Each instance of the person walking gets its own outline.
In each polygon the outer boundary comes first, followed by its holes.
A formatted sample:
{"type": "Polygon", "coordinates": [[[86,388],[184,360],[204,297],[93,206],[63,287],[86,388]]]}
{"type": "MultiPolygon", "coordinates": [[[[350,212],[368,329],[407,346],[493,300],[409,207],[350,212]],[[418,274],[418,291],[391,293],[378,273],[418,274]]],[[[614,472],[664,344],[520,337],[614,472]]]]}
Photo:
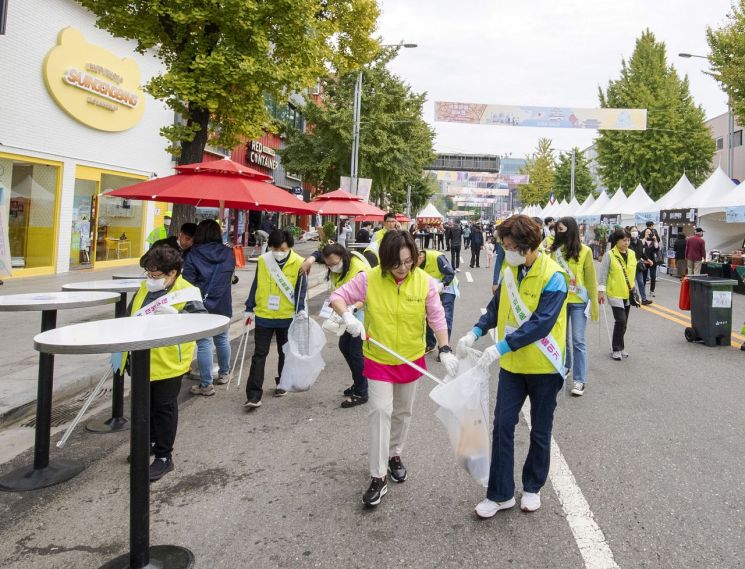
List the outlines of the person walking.
{"type": "Polygon", "coordinates": [[[567,305],[566,369],[572,371],[573,383],[571,393],[575,396],[583,396],[586,387],[588,366],[586,342],[586,328],[588,316],[594,321],[598,320],[598,286],[591,248],[581,243],[578,225],[573,217],[564,217],[557,220],[555,238],[551,248],[551,256],[567,274],[569,279],[567,305]]]}
{"type": "MultiPolygon", "coordinates": [[[[222,315],[232,319],[232,291],[231,281],[235,268],[235,257],[232,249],[223,244],[221,228],[215,220],[204,220],[199,224],[194,237],[194,244],[185,262],[182,274],[184,279],[200,289],[205,307],[209,313],[222,315]]],[[[226,384],[231,378],[230,360],[231,352],[228,330],[213,337],[197,340],[197,358],[200,374],[200,384],[191,387],[189,392],[195,395],[211,396],[216,393],[213,384],[226,384]],[[218,377],[213,379],[212,375],[213,357],[212,352],[213,342],[217,353],[218,365],[218,377]]]]}
{"type": "Polygon", "coordinates": [[[347,235],[345,222],[341,221],[339,224],[337,238],[337,243],[341,245],[342,247],[346,247],[347,235]]]}
{"type": "Polygon", "coordinates": [[[644,242],[640,237],[637,227],[631,227],[629,231],[630,239],[629,247],[635,254],[637,262],[634,276],[636,288],[641,299],[641,303],[645,306],[654,303],[647,298],[645,285],[647,278],[647,273],[649,265],[649,260],[646,256],[644,242]]]}
{"type": "Polygon", "coordinates": [[[471,235],[472,229],[469,223],[463,229],[463,245],[466,250],[469,249],[471,241],[471,235]]]}
{"type": "MultiPolygon", "coordinates": [[[[150,481],[156,481],[175,468],[172,457],[178,424],[178,399],[183,377],[189,370],[196,345],[194,341],[174,345],[150,349],[150,439],[153,444],[154,459],[149,470],[150,481]]],[[[195,313],[206,313],[199,290],[184,279],[181,273],[183,262],[181,254],[170,245],[153,246],[140,260],[140,266],[145,270],[146,278],[141,284],[129,307],[129,315],[145,317],[160,314],[195,313]]],[[[126,362],[127,354],[123,355],[122,367],[126,362]]]]}
{"type": "Polygon", "coordinates": [[[445,245],[446,251],[450,251],[451,238],[452,234],[452,222],[446,222],[444,227],[444,231],[445,245]]]}
{"type": "MultiPolygon", "coordinates": [[[[300,270],[307,275],[315,262],[322,262],[329,268],[327,278],[330,282],[333,291],[352,280],[357,274],[370,270],[370,266],[366,258],[360,253],[348,250],[338,244],[331,244],[326,246],[320,251],[316,251],[304,260],[300,270]]],[[[343,394],[346,398],[341,404],[341,408],[348,408],[367,403],[368,399],[368,382],[363,372],[364,364],[362,345],[362,338],[353,336],[347,331],[339,338],[339,348],[352,374],[352,386],[344,390],[343,394]]],[[[359,302],[355,306],[359,318],[363,316],[363,303],[359,302]]]]}
{"type": "Polygon", "coordinates": [[[506,265],[497,295],[491,298],[485,313],[471,331],[459,340],[456,351],[461,355],[491,329],[496,327],[498,343],[490,345],[483,353],[477,365],[486,371],[498,359],[500,365],[494,421],[490,472],[486,496],[475,508],[476,515],[481,519],[492,518],[498,511],[515,507],[514,456],[514,433],[525,398],[531,399],[531,417],[530,446],[522,471],[523,492],[520,506],[523,511],[532,512],[541,507],[540,491],[546,481],[549,470],[553,421],[557,395],[563,384],[566,331],[566,302],[568,290],[568,276],[557,263],[541,250],[543,236],[539,225],[526,215],[517,215],[509,218],[499,225],[497,230],[506,252],[506,265]]]}
{"type": "Polygon", "coordinates": [[[172,216],[172,211],[166,211],[164,215],[164,219],[163,224],[159,226],[154,228],[149,234],[147,238],[147,243],[149,244],[149,248],[152,248],[154,244],[158,241],[165,240],[168,236],[168,232],[171,224],[172,216]]]}
{"type": "MultiPolygon", "coordinates": [[[[502,274],[502,270],[504,266],[505,255],[505,251],[499,238],[498,227],[495,231],[494,241],[495,255],[495,261],[493,274],[492,295],[495,295],[501,282],[502,274]]],[[[540,228],[542,222],[538,224],[540,228]]]]}
{"type": "Polygon", "coordinates": [[[370,243],[371,238],[370,229],[373,223],[369,222],[363,222],[361,227],[358,231],[356,235],[355,239],[357,243],[370,243]]]}
{"type": "MultiPolygon", "coordinates": [[[[457,278],[455,276],[455,272],[444,253],[431,250],[423,250],[418,252],[418,267],[435,280],[447,323],[448,337],[450,337],[452,330],[455,299],[459,295],[457,278]]],[[[426,353],[432,352],[436,347],[436,339],[432,330],[428,325],[426,335],[426,353]]]]}
{"type": "Polygon", "coordinates": [[[702,263],[706,257],[706,249],[703,237],[704,230],[700,227],[696,227],[695,234],[687,239],[685,253],[688,275],[700,275],[702,263]]]}
{"type": "Polygon", "coordinates": [[[480,268],[480,253],[484,243],[481,228],[479,224],[473,224],[470,240],[471,252],[470,268],[480,268]]]}
{"type": "Polygon", "coordinates": [[[437,243],[436,247],[439,251],[444,249],[444,229],[442,225],[443,224],[441,224],[436,227],[437,243]]]}
{"type": "Polygon", "coordinates": [[[638,292],[628,276],[635,274],[637,263],[636,255],[630,247],[630,235],[626,230],[619,228],[614,231],[609,239],[611,248],[603,257],[598,275],[598,304],[605,304],[606,300],[611,307],[615,319],[612,340],[612,358],[618,362],[630,355],[625,349],[625,333],[627,328],[630,306],[640,306],[638,292]]]}
{"type": "MultiPolygon", "coordinates": [[[[426,370],[425,351],[425,329],[427,322],[435,332],[440,350],[441,361],[450,375],[457,373],[458,361],[448,344],[447,327],[435,281],[417,266],[418,250],[414,240],[407,231],[389,231],[382,240],[380,248],[380,265],[367,272],[362,272],[331,294],[331,305],[335,312],[343,318],[347,330],[353,337],[371,338],[384,343],[408,361],[426,370]],[[364,303],[364,325],[350,310],[358,302],[364,303]]],[[[387,492],[387,477],[389,472],[393,481],[401,483],[407,479],[408,473],[401,458],[410,426],[416,389],[420,373],[368,340],[363,343],[364,374],[368,379],[369,409],[368,413],[370,485],[361,498],[366,507],[376,506],[387,492]]]]}
{"type": "MultiPolygon", "coordinates": [[[[294,239],[291,233],[285,230],[273,230],[270,234],[267,243],[270,250],[259,258],[256,272],[246,304],[245,322],[247,326],[255,325],[255,350],[252,357],[246,389],[247,399],[243,406],[251,411],[262,404],[265,363],[271,345],[272,337],[276,336],[278,359],[278,366],[274,384],[278,386],[285,359],[282,347],[288,341],[288,330],[295,313],[304,311],[307,282],[307,278],[298,278],[303,259],[292,250],[294,239]]],[[[277,398],[286,395],[286,391],[277,387],[273,393],[277,398]]]]}
{"type": "Polygon", "coordinates": [[[653,227],[649,226],[644,230],[642,242],[645,262],[647,269],[643,282],[644,289],[646,288],[647,278],[649,278],[650,284],[650,296],[655,297],[656,279],[657,265],[659,256],[660,246],[659,239],[653,227]]]}
{"type": "Polygon", "coordinates": [[[462,237],[462,227],[459,221],[452,225],[451,232],[450,250],[451,258],[451,265],[456,272],[459,272],[462,237]]]}
{"type": "Polygon", "coordinates": [[[491,268],[491,263],[494,256],[495,250],[495,242],[493,237],[486,240],[484,247],[485,252],[486,256],[486,268],[491,268]]]}
{"type": "Polygon", "coordinates": [[[685,255],[687,239],[681,228],[679,228],[674,245],[677,277],[682,279],[686,274],[687,270],[686,256],[685,255]]]}

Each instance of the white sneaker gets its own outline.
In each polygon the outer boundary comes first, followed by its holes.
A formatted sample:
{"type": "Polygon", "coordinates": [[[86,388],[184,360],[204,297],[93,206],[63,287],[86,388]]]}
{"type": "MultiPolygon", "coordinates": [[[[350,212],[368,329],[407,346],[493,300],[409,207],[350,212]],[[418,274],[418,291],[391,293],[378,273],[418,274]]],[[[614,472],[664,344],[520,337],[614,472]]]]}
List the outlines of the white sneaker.
{"type": "Polygon", "coordinates": [[[621,351],[621,355],[623,358],[627,358],[629,357],[629,353],[625,351],[621,351]]]}
{"type": "Polygon", "coordinates": [[[577,381],[573,382],[573,387],[571,391],[571,394],[575,396],[582,396],[584,393],[585,388],[585,384],[577,381]]]}
{"type": "Polygon", "coordinates": [[[521,499],[521,510],[525,512],[532,512],[537,510],[541,507],[541,502],[539,493],[523,492],[521,499]]]}
{"type": "Polygon", "coordinates": [[[482,519],[488,519],[494,516],[498,511],[508,509],[514,507],[516,503],[514,496],[510,499],[502,502],[496,502],[489,499],[485,499],[478,504],[475,509],[475,512],[478,517],[482,519]]]}
{"type": "Polygon", "coordinates": [[[618,351],[614,351],[612,354],[612,359],[619,361],[622,359],[622,352],[618,351]]]}

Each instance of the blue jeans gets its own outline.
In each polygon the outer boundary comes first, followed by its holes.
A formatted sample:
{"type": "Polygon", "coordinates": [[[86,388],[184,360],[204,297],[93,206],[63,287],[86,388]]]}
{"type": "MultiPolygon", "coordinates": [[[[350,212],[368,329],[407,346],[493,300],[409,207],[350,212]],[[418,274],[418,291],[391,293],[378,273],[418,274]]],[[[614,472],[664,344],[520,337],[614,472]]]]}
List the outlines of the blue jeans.
{"type": "Polygon", "coordinates": [[[584,313],[588,303],[569,303],[567,306],[567,328],[566,351],[566,367],[571,368],[574,381],[579,382],[583,384],[587,382],[587,369],[586,330],[587,318],[584,313]]]}
{"type": "Polygon", "coordinates": [[[346,332],[339,338],[339,348],[352,373],[353,385],[355,395],[362,397],[368,397],[368,385],[367,378],[363,376],[364,360],[362,347],[363,343],[361,337],[354,337],[346,332]]]}
{"type": "Polygon", "coordinates": [[[499,375],[493,433],[490,473],[486,497],[491,500],[499,502],[511,499],[515,494],[514,471],[514,434],[520,411],[526,398],[530,398],[532,428],[530,432],[530,442],[528,454],[522,470],[522,483],[524,492],[537,493],[544,485],[548,476],[550,463],[550,447],[553,421],[557,395],[563,384],[563,380],[560,374],[517,374],[501,369],[499,375]]]}
{"type": "Polygon", "coordinates": [[[636,287],[643,302],[647,300],[645,289],[645,275],[646,271],[640,270],[636,272],[636,287]]]}
{"type": "Polygon", "coordinates": [[[210,338],[204,338],[197,341],[197,360],[200,372],[201,381],[200,382],[201,386],[206,386],[212,384],[213,380],[212,375],[212,346],[213,340],[215,345],[217,353],[220,374],[227,374],[230,370],[230,359],[231,351],[227,331],[210,338]]]}
{"type": "MultiPolygon", "coordinates": [[[[446,324],[447,322],[448,338],[450,339],[452,328],[454,309],[455,298],[456,298],[455,294],[449,293],[442,293],[440,296],[441,301],[445,314],[446,324]]],[[[427,325],[426,334],[426,346],[436,346],[437,342],[434,333],[431,328],[427,325]]]]}

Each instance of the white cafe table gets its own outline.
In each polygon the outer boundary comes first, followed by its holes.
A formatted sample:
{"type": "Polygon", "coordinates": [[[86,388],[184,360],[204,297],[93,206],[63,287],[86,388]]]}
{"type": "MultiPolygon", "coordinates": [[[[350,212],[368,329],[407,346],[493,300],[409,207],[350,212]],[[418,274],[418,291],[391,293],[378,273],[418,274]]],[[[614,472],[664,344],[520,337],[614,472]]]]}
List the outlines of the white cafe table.
{"type": "Polygon", "coordinates": [[[104,564],[101,569],[138,569],[154,567],[183,569],[194,566],[194,555],[187,549],[179,546],[163,545],[150,547],[149,528],[150,374],[150,349],[214,336],[228,329],[230,319],[217,314],[175,314],[141,317],[129,317],[76,324],[41,333],[34,338],[34,347],[42,353],[61,354],[89,354],[93,353],[130,352],[132,376],[131,401],[132,407],[130,457],[130,551],[104,564]]]}
{"type": "MultiPolygon", "coordinates": [[[[56,460],[50,463],[49,456],[53,385],[54,356],[49,353],[40,353],[39,361],[34,457],[33,467],[22,467],[0,477],[0,491],[27,491],[54,485],[76,476],[84,467],[80,464],[68,461],[56,460]]],[[[57,310],[81,308],[114,303],[120,298],[118,293],[102,292],[62,292],[19,294],[0,296],[0,311],[42,311],[41,330],[43,332],[56,328],[57,310]]]]}
{"type": "MultiPolygon", "coordinates": [[[[69,283],[62,286],[64,291],[106,291],[119,293],[120,297],[115,306],[115,318],[121,318],[127,316],[127,293],[139,291],[142,280],[136,279],[117,279],[113,280],[100,280],[69,283]]],[[[124,413],[124,374],[118,370],[114,370],[112,392],[112,416],[104,421],[96,420],[89,422],[86,426],[87,431],[97,433],[109,433],[129,429],[129,422],[124,413]]]]}
{"type": "Polygon", "coordinates": [[[112,279],[117,280],[146,280],[146,275],[142,272],[132,274],[128,273],[116,273],[112,275],[112,279]]]}

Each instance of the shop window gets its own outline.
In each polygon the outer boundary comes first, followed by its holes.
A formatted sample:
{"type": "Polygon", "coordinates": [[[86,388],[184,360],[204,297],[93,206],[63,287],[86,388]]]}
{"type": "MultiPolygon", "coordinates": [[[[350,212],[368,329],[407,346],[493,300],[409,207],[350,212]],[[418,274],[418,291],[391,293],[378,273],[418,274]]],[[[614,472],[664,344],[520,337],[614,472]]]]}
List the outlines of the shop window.
{"type": "Polygon", "coordinates": [[[724,144],[723,137],[720,137],[716,138],[716,151],[720,151],[723,150],[724,146],[724,144]]]}
{"type": "Polygon", "coordinates": [[[22,269],[53,266],[56,240],[56,219],[57,193],[59,178],[59,167],[30,161],[0,158],[0,187],[3,201],[2,206],[6,207],[12,268],[22,269]]]}
{"type": "Polygon", "coordinates": [[[733,148],[735,147],[742,146],[743,138],[742,133],[743,135],[742,130],[738,130],[732,133],[732,144],[733,148]]]}
{"type": "Polygon", "coordinates": [[[100,179],[100,193],[98,197],[96,227],[96,261],[103,261],[119,259],[139,258],[144,250],[142,233],[143,223],[143,202],[139,200],[127,200],[122,198],[106,196],[106,192],[128,186],[139,181],[128,177],[102,173],[100,179]]]}

